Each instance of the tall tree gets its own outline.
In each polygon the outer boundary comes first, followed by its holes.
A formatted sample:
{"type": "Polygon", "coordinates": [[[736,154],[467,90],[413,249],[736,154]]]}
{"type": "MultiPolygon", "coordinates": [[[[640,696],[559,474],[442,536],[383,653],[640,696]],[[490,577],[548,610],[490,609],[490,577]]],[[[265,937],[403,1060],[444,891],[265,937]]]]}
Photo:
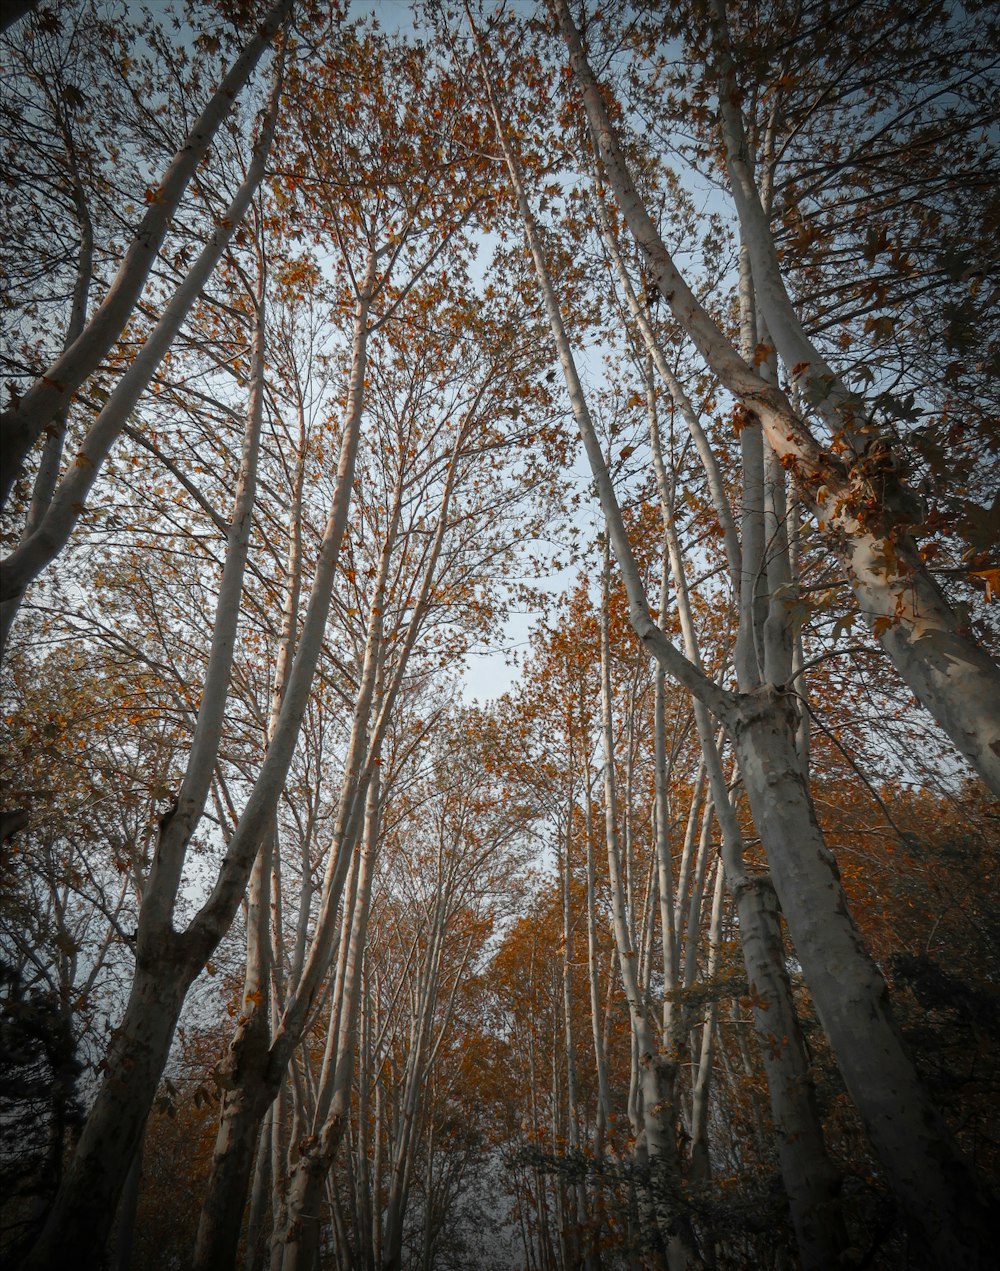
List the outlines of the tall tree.
{"type": "MultiPolygon", "coordinates": [[[[99,365],[129,321],[172,218],[212,141],[275,35],[292,10],[291,0],[282,0],[268,12],[260,26],[222,80],[148,197],[148,209],[134,232],[115,279],[99,306],[62,356],[58,356],[2,416],[3,503],[30,450],[62,406],[99,365]]],[[[234,229],[246,206],[235,210],[228,230],[234,229]]]]}
{"type": "MultiPolygon", "coordinates": [[[[484,81],[575,415],[595,479],[614,550],[628,590],[631,618],[637,634],[677,680],[726,723],[733,737],[746,790],[767,853],[778,896],[823,1023],[835,1049],[849,1087],[891,1175],[893,1185],[912,1222],[924,1232],[938,1256],[959,1265],[980,1266],[987,1255],[988,1206],[917,1078],[889,1014],[883,981],[861,945],[846,908],[832,858],[821,838],[803,778],[783,686],[767,681],[734,696],[709,679],[675,647],[652,618],[627,531],[583,391],[519,163],[486,72],[484,81]],[[807,851],[789,849],[805,842],[814,846],[807,851]],[[871,1043],[876,1020],[880,1041],[871,1043]],[[829,972],[837,964],[837,983],[829,972]],[[951,1163],[940,1168],[943,1153],[951,1163]]],[[[637,241],[646,250],[659,288],[713,370],[727,383],[724,371],[747,368],[681,278],[637,194],[567,5],[558,5],[558,14],[604,165],[626,218],[634,218],[637,241]],[[655,259],[638,228],[656,238],[655,259]]],[[[780,393],[750,367],[757,388],[752,401],[777,455],[783,457],[804,427],[780,393]],[[787,431],[773,436],[767,425],[780,417],[787,431]]]]}

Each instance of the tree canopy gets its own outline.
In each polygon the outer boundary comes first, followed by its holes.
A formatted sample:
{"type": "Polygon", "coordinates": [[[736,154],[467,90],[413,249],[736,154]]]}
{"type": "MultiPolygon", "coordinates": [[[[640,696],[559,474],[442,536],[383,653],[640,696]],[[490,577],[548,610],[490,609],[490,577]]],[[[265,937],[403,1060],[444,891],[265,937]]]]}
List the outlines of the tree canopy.
{"type": "Polygon", "coordinates": [[[985,1268],[992,1265],[998,1172],[1000,740],[1000,569],[998,21],[992,5],[856,0],[400,4],[186,0],[148,7],[110,0],[7,8],[0,34],[3,330],[0,358],[0,652],[4,710],[0,821],[0,1247],[11,1266],[494,1271],[985,1268]]]}

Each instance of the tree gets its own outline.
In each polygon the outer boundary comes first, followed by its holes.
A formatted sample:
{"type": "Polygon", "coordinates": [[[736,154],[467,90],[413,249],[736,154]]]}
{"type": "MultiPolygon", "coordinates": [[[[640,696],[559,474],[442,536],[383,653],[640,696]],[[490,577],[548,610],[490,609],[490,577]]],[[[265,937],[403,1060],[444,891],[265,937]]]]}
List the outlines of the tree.
{"type": "Polygon", "coordinates": [[[166,775],[175,738],[154,732],[129,745],[129,721],[148,712],[156,692],[150,677],[123,675],[114,658],[63,646],[50,653],[43,678],[36,682],[35,668],[17,667],[7,682],[3,782],[5,798],[30,810],[23,825],[5,841],[2,936],[4,987],[6,1096],[31,1119],[25,1124],[13,1119],[4,1152],[18,1185],[6,1193],[4,1244],[12,1259],[30,1243],[51,1202],[82,1121],[87,1076],[99,1069],[121,986],[127,981],[148,830],[147,811],[166,775]]]}
{"type": "MultiPolygon", "coordinates": [[[[3,432],[4,503],[31,448],[74,393],[96,369],[128,323],[173,216],[197,168],[271,40],[291,11],[291,0],[282,0],[267,15],[195,122],[155,188],[150,191],[147,210],[136,229],[115,278],[98,308],[77,334],[71,324],[71,346],[52,362],[2,416],[3,432]]],[[[129,410],[146,384],[195,295],[207,279],[261,179],[269,138],[261,147],[259,170],[224,219],[228,221],[197,266],[188,287],[176,297],[177,320],[169,322],[130,378],[138,383],[127,394],[127,403],[93,435],[94,454],[83,452],[97,471],[108,446],[102,434],[118,432],[129,410]]],[[[23,585],[17,574],[5,585],[13,596],[23,585]]],[[[126,390],[122,390],[119,401],[126,403],[126,390]]],[[[84,461],[75,466],[89,468],[84,461]]]]}
{"type": "MultiPolygon", "coordinates": [[[[344,274],[355,277],[367,255],[372,361],[357,409],[369,419],[377,455],[358,469],[359,486],[379,492],[360,498],[360,551],[351,546],[344,579],[366,623],[358,641],[358,678],[344,772],[313,933],[296,974],[287,981],[272,1038],[265,1037],[267,941],[258,934],[248,965],[245,1005],[224,1067],[228,1086],[195,1258],[198,1266],[221,1266],[233,1261],[259,1128],[324,989],[349,872],[364,834],[366,800],[411,658],[449,640],[435,625],[474,626],[481,614],[463,614],[485,558],[507,549],[495,526],[474,549],[470,533],[502,508],[483,478],[504,445],[497,437],[494,419],[513,389],[512,375],[530,359],[530,345],[515,358],[503,348],[492,320],[475,320],[458,294],[465,247],[456,237],[472,208],[441,201],[419,129],[431,126],[440,146],[441,110],[457,111],[456,86],[442,76],[433,93],[426,55],[370,34],[346,42],[343,65],[326,67],[317,84],[295,84],[305,111],[293,147],[294,162],[315,158],[312,113],[334,98],[337,78],[365,63],[369,97],[355,96],[341,125],[345,147],[338,168],[385,175],[378,187],[317,196],[307,184],[304,196],[319,234],[329,234],[341,247],[344,274]],[[407,328],[434,312],[447,319],[444,336],[434,342],[407,328]],[[470,360],[459,341],[475,331],[489,356],[470,360]],[[433,265],[450,273],[450,297],[425,280],[433,265]],[[368,148],[359,151],[353,130],[363,120],[368,148]],[[413,189],[419,172],[425,182],[422,194],[413,189]],[[400,111],[406,116],[407,128],[396,132],[400,111]]],[[[322,1143],[313,1160],[299,1162],[278,1240],[290,1265],[304,1253],[297,1244],[305,1193],[321,1187],[345,1122],[333,1087],[347,1091],[353,1042],[347,1040],[340,1077],[333,1068],[322,1091],[316,1129],[322,1143]],[[320,1135],[328,1115],[337,1130],[320,1135]]],[[[354,882],[351,905],[363,914],[366,894],[354,882]]],[[[267,893],[261,888],[254,910],[266,923],[267,893]]],[[[356,989],[345,980],[339,989],[356,1001],[356,989]]]]}
{"type": "Polygon", "coordinates": [[[16,75],[0,123],[8,218],[10,442],[20,459],[6,506],[2,929],[4,1173],[20,1186],[4,1205],[5,1251],[28,1268],[64,1261],[371,1267],[698,1268],[877,1265],[985,1266],[991,1245],[994,917],[988,904],[990,807],[957,767],[956,747],[991,778],[994,464],[986,454],[995,352],[991,63],[970,9],[829,3],[637,12],[616,1],[578,16],[560,0],[533,16],[421,10],[422,28],[392,32],[305,7],[213,4],[170,15],[36,10],[2,38],[16,75]],[[461,705],[461,663],[502,641],[519,680],[485,710],[461,705]],[[566,420],[582,439],[598,502],[581,492],[566,420]],[[523,654],[504,624],[519,604],[538,617],[523,654]],[[207,105],[211,120],[193,165],[182,147],[207,105]],[[925,698],[952,738],[929,733],[908,685],[925,698]]]}
{"type": "MultiPolygon", "coordinates": [[[[978,1266],[985,1256],[987,1204],[974,1195],[975,1181],[954,1154],[947,1131],[921,1089],[886,1008],[884,984],[862,947],[843,903],[840,885],[812,812],[794,744],[783,679],[776,688],[772,667],[787,663],[781,602],[770,601],[771,632],[764,631],[768,661],[734,699],[679,652],[652,619],[641,578],[578,375],[519,165],[484,69],[484,82],[573,406],[628,593],[633,626],[648,648],[694,696],[726,723],[733,738],[745,787],[767,854],[776,890],[825,1028],[832,1041],[850,1090],[889,1169],[899,1198],[941,1256],[978,1266]],[[955,1163],[941,1174],[930,1165],[944,1150],[955,1163]],[[878,1020],[879,1042],[872,1048],[873,1020],[878,1020]],[[837,964],[840,983],[833,983],[828,969],[837,964]],[[808,851],[788,849],[804,842],[815,845],[808,851]],[[852,989],[846,994],[841,984],[849,977],[852,989]],[[957,1190],[951,1185],[959,1174],[964,1179],[957,1190]]],[[[728,378],[743,366],[757,384],[751,399],[778,459],[807,435],[790,405],[735,353],[680,277],[636,191],[567,6],[557,8],[604,168],[663,296],[714,372],[735,392],[750,390],[750,379],[728,378]],[[780,416],[784,432],[771,432],[780,416]]],[[[990,678],[983,655],[974,650],[968,656],[990,678]]]]}

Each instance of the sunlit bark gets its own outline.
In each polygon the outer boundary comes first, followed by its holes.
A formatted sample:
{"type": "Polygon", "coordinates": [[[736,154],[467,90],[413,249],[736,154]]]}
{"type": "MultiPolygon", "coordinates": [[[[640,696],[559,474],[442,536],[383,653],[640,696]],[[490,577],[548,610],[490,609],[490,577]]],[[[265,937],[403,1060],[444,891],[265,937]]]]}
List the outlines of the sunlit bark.
{"type": "MultiPolygon", "coordinates": [[[[905,531],[909,516],[886,491],[874,516],[865,510],[863,495],[868,488],[864,453],[848,464],[818,442],[777,387],[769,383],[731,345],[681,276],[634,184],[598,84],[589,65],[566,0],[552,0],[609,185],[659,291],[708,367],[760,424],[778,460],[791,471],[846,573],[862,612],[907,685],[993,792],[1000,795],[1000,668],[967,634],[905,531]]],[[[730,84],[721,95],[730,168],[757,291],[780,353],[791,371],[826,377],[828,370],[816,350],[803,360],[793,312],[778,274],[776,251],[749,171],[730,84]]],[[[833,394],[841,431],[850,436],[854,416],[838,407],[833,394]]]]}

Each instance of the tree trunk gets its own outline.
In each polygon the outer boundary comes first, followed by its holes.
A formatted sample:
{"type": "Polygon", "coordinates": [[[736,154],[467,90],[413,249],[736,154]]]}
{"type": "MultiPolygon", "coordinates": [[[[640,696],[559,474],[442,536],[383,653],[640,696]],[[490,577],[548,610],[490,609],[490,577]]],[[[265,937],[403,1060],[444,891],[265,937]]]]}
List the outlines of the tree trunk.
{"type": "MultiPolygon", "coordinates": [[[[705,1012],[692,1089],[691,1136],[690,1152],[692,1180],[697,1184],[707,1183],[711,1176],[711,1165],[708,1147],[708,1115],[713,1055],[713,1040],[717,1022],[718,1002],[713,999],[705,1012]]],[[[718,952],[721,941],[721,925],[724,872],[716,860],[709,937],[709,955],[705,970],[706,976],[710,981],[717,970],[718,952]]]]}
{"type": "MultiPolygon", "coordinates": [[[[568,795],[563,855],[560,863],[562,871],[562,910],[563,926],[561,975],[563,1027],[566,1059],[567,1147],[571,1159],[580,1153],[579,1120],[579,1101],[576,1058],[576,1048],[573,1024],[573,987],[572,983],[573,933],[570,848],[571,848],[574,805],[573,791],[572,731],[569,762],[570,784],[568,795]]],[[[579,1251],[587,1226],[586,1189],[582,1178],[574,1178],[575,1218],[572,1246],[579,1251]]],[[[584,1244],[584,1259],[589,1255],[589,1244],[584,1244]]],[[[577,1253],[574,1260],[579,1262],[581,1257],[577,1253]]]]}
{"type": "Polygon", "coordinates": [[[701,1265],[689,1219],[683,1208],[674,1124],[675,1104],[676,1060],[662,1052],[651,1024],[647,1000],[638,979],[636,942],[627,911],[618,840],[614,763],[609,636],[609,580],[610,562],[606,543],[600,616],[602,731],[605,765],[605,800],[607,849],[614,934],[637,1054],[642,1101],[644,1143],[647,1162],[649,1202],[656,1227],[646,1233],[653,1249],[659,1243],[666,1254],[670,1271],[701,1265]]]}
{"type": "Polygon", "coordinates": [[[247,963],[240,1014],[233,1041],[220,1069],[223,1088],[220,1120],[213,1152],[210,1180],[200,1217],[192,1266],[209,1269],[226,1266],[225,1260],[238,1245],[246,1197],[244,1178],[248,1178],[259,1155],[262,1123],[276,1093],[268,1076],[267,1058],[271,1039],[269,1015],[269,888],[276,834],[271,831],[253,869],[249,894],[247,963]]]}
{"type": "MultiPolygon", "coordinates": [[[[517,164],[491,93],[491,101],[568,386],[629,597],[630,619],[636,632],[665,669],[734,730],[737,752],[752,810],[771,865],[775,887],[816,1005],[853,1097],[887,1169],[891,1185],[914,1226],[943,1267],[987,1266],[988,1208],[949,1135],[923,1091],[889,1019],[884,982],[864,952],[849,917],[832,858],[818,829],[784,708],[776,709],[781,692],[769,687],[735,697],[709,681],[652,622],[641,579],[581,387],[517,164]]],[[[801,464],[816,463],[828,480],[826,497],[836,498],[836,466],[828,464],[784,399],[739,358],[682,280],[635,190],[565,0],[554,0],[601,152],[622,210],[673,312],[720,378],[752,405],[778,455],[788,455],[793,442],[801,464]]],[[[881,613],[865,600],[878,588],[867,586],[866,570],[884,588],[887,558],[876,559],[880,541],[856,531],[849,549],[864,611],[881,613]]],[[[899,596],[890,586],[893,603],[886,617],[893,622],[899,596]]],[[[1000,726],[999,708],[989,724],[995,734],[1000,726]]],[[[934,644],[937,621],[926,634],[934,644]]]]}
{"type": "Polygon", "coordinates": [[[294,0],[281,0],[268,11],[258,30],[227,73],[168,166],[126,252],[117,274],[102,302],[78,337],[0,418],[0,471],[0,507],[4,506],[23,463],[39,436],[89,375],[96,370],[123,331],[135,307],[179,203],[220,128],[274,36],[292,10],[294,0]]]}
{"type": "Polygon", "coordinates": [[[233,1265],[241,1231],[247,1193],[246,1182],[253,1170],[264,1117],[273,1102],[276,1092],[261,1058],[266,1057],[270,1039],[264,1012],[255,1012],[254,1023],[243,1033],[226,1066],[230,1070],[225,1079],[233,1082],[233,1087],[224,1091],[220,1123],[213,1151],[211,1200],[202,1209],[192,1267],[207,1271],[233,1265]]]}
{"type": "Polygon", "coordinates": [[[122,1195],[117,1224],[115,1256],[116,1271],[131,1271],[135,1227],[142,1174],[143,1146],[144,1135],[142,1135],[136,1150],[122,1195]]]}
{"type": "MultiPolygon", "coordinates": [[[[849,1239],[838,1202],[841,1178],[827,1153],[804,1044],[791,993],[773,890],[767,877],[751,877],[745,865],[742,833],[730,799],[719,750],[722,736],[715,738],[706,706],[695,699],[693,710],[702,750],[702,771],[707,774],[722,838],[722,855],[726,881],[736,903],[743,960],[754,1002],[753,1019],[766,1074],[782,1174],[804,1269],[820,1271],[841,1266],[849,1239]]],[[[761,669],[775,670],[776,651],[784,648],[785,609],[769,614],[758,593],[758,579],[770,563],[771,557],[782,550],[772,499],[765,499],[763,443],[758,425],[749,425],[741,431],[744,485],[741,545],[734,580],[740,583],[740,634],[737,646],[737,672],[744,689],[759,684],[761,669]],[[765,517],[770,506],[772,521],[765,536],[765,517]]],[[[662,504],[669,570],[675,581],[678,613],[687,657],[700,666],[700,656],[686,582],[685,565],[673,517],[672,499],[661,446],[655,398],[647,375],[651,450],[662,504]]],[[[703,1167],[696,1157],[705,1147],[699,1121],[707,1112],[707,1102],[694,1101],[692,1109],[692,1160],[697,1174],[703,1167]]],[[[751,340],[756,337],[752,294],[741,295],[741,312],[751,340]]],[[[697,1079],[707,1085],[709,1068],[702,1064],[697,1079]]],[[[689,986],[693,977],[689,967],[684,982],[689,986]]]]}
{"type": "MultiPolygon", "coordinates": [[[[80,227],[80,246],[64,350],[72,345],[84,328],[93,270],[94,241],[93,224],[80,177],[77,156],[71,133],[63,123],[61,127],[64,144],[71,167],[73,200],[80,227]]],[[[46,431],[21,540],[26,541],[38,529],[51,503],[61,467],[71,406],[66,402],[59,409],[46,431]]],[[[0,663],[2,663],[9,634],[25,595],[21,593],[0,603],[0,663]]]]}
{"type": "Polygon", "coordinates": [[[282,1227],[275,1230],[274,1241],[282,1246],[282,1271],[308,1271],[318,1254],[323,1186],[347,1128],[350,1111],[358,1022],[361,1004],[361,984],[375,860],[378,845],[380,792],[377,773],[368,791],[364,842],[361,849],[353,903],[345,913],[345,926],[349,935],[341,984],[341,999],[332,1005],[340,1020],[333,1040],[334,1064],[327,1070],[318,1095],[312,1134],[307,1142],[290,1182],[282,1227]]]}
{"type": "MultiPolygon", "coordinates": [[[[347,519],[360,436],[360,410],[350,410],[350,397],[334,489],[296,654],[274,734],[226,850],[209,897],[182,934],[173,929],[174,910],[188,843],[201,817],[216,759],[225,711],[250,518],[251,450],[255,450],[260,421],[256,406],[250,413],[241,480],[219,596],[208,671],[188,762],[175,809],[163,816],[139,916],[136,975],[119,1037],[108,1053],[106,1078],[85,1125],[74,1160],[63,1181],[49,1220],[26,1265],[33,1268],[49,1266],[55,1249],[72,1248],[75,1264],[87,1267],[99,1263],[107,1236],[109,1197],[112,1217],[142,1125],[154,1098],[186,992],[230,926],[244,894],[259,846],[273,823],[321,651],[333,583],[347,519]],[[72,1245],[65,1244],[67,1230],[74,1236],[72,1245]]],[[[352,383],[363,378],[368,294],[360,298],[355,318],[356,344],[352,383]]]]}
{"type": "Polygon", "coordinates": [[[267,1244],[267,1223],[272,1175],[271,1167],[273,1115],[274,1105],[273,1101],[265,1115],[260,1137],[258,1142],[247,1227],[247,1242],[245,1264],[245,1271],[263,1271],[268,1261],[267,1244]]]}
{"type": "MultiPolygon", "coordinates": [[[[240,1020],[224,1065],[233,1086],[225,1095],[212,1168],[205,1194],[193,1265],[201,1271],[218,1271],[235,1263],[240,1225],[253,1163],[253,1152],[265,1113],[278,1092],[290,1057],[305,1027],[321,976],[322,953],[333,927],[342,879],[340,866],[350,859],[349,839],[357,819],[352,813],[357,792],[352,780],[360,769],[359,736],[363,736],[374,685],[374,667],[356,706],[352,769],[345,776],[324,890],[320,922],[310,952],[309,965],[290,992],[273,1042],[265,1013],[252,999],[240,1020]]],[[[342,449],[356,445],[363,409],[369,309],[375,281],[375,255],[373,251],[356,304],[354,319],[353,361],[342,449]]],[[[295,673],[293,665],[272,730],[277,736],[295,673]]],[[[265,991],[260,966],[248,964],[248,975],[257,992],[265,991]]],[[[347,504],[338,506],[337,535],[342,538],[346,525],[347,504]]],[[[259,933],[255,944],[262,960],[266,942],[259,933]]],[[[257,916],[262,923],[267,921],[266,905],[257,916]]],[[[340,470],[336,488],[341,489],[340,470]]]]}
{"type": "Polygon", "coordinates": [[[585,750],[583,760],[587,885],[586,902],[587,914],[588,966],[589,999],[595,1060],[598,1083],[598,1101],[596,1122],[595,1153],[599,1163],[604,1156],[605,1136],[611,1117],[611,1102],[608,1075],[607,1057],[601,1021],[596,913],[596,867],[593,838],[594,834],[591,789],[591,771],[588,757],[585,750]]]}
{"type": "Polygon", "coordinates": [[[835,861],[820,833],[794,744],[795,712],[779,691],[766,687],[742,699],[734,737],[747,796],[768,857],[773,883],[822,1025],[832,1045],[848,1089],[888,1175],[888,1181],[914,1230],[921,1232],[928,1265],[951,1271],[983,1271],[994,1263],[994,1213],[918,1079],[891,1018],[885,981],[864,949],[850,917],[835,861]]]}
{"type": "Polygon", "coordinates": [[[150,1108],[154,1100],[182,1002],[199,969],[181,956],[176,936],[152,950],[150,958],[138,962],[123,1020],[115,1032],[106,1060],[108,1077],[102,1084],[41,1235],[25,1259],[21,1271],[47,1271],[59,1267],[72,1267],[81,1271],[99,1271],[104,1265],[107,1244],[123,1188],[138,1148],[150,1108]],[[112,1080],[112,1074],[127,1074],[128,1080],[112,1080]]]}
{"type": "MultiPolygon", "coordinates": [[[[544,302],[628,597],[630,620],[637,635],[667,671],[732,730],[751,807],[773,871],[775,887],[821,1019],[900,1202],[944,1267],[986,1266],[987,1209],[968,1170],[920,1086],[888,1017],[884,983],[859,944],[832,861],[818,828],[784,711],[774,709],[780,693],[770,687],[738,696],[725,691],[682,654],[652,620],[643,583],[581,385],[517,159],[503,123],[479,34],[472,26],[482,62],[482,78],[518,202],[544,302]]],[[[652,260],[661,290],[699,348],[720,358],[717,373],[734,370],[762,419],[781,420],[800,439],[803,428],[783,399],[742,362],[680,278],[628,177],[608,116],[564,0],[554,0],[605,161],[614,167],[615,190],[627,219],[634,219],[643,233],[633,233],[652,260]]],[[[771,438],[777,454],[787,453],[787,436],[771,438]]],[[[622,959],[623,976],[629,975],[630,961],[622,959]]],[[[625,921],[616,911],[616,928],[625,921]]]]}
{"type": "MultiPolygon", "coordinates": [[[[190,310],[210,278],[241,223],[266,172],[266,166],[276,128],[282,78],[279,73],[273,86],[264,125],[243,181],[216,228],[172,296],[137,354],[119,379],[96,419],[89,427],[77,455],[64,474],[36,528],[4,559],[0,599],[15,599],[63,549],[85,509],[86,500],[114,444],[126,426],[129,417],[175,339],[190,310]]],[[[257,337],[262,340],[263,322],[263,300],[258,298],[257,337]]]]}
{"type": "MultiPolygon", "coordinates": [[[[966,631],[904,530],[908,519],[902,500],[884,492],[873,515],[866,510],[867,481],[864,454],[849,465],[817,442],[782,392],[742,358],[698,300],[678,270],[634,184],[602,94],[592,70],[566,0],[552,0],[600,157],[624,218],[662,296],[710,370],[760,424],[777,457],[790,468],[846,572],[862,612],[907,685],[995,795],[1000,796],[1000,668],[966,631]]],[[[805,378],[826,367],[808,341],[805,361],[778,269],[775,248],[736,134],[734,95],[728,83],[721,96],[727,138],[727,154],[754,275],[754,285],[790,372],[804,366],[805,378]]],[[[849,438],[854,431],[846,417],[839,419],[849,438]]]]}
{"type": "Polygon", "coordinates": [[[185,994],[224,932],[218,930],[214,944],[174,932],[172,921],[187,846],[202,814],[218,752],[227,699],[254,504],[263,403],[264,334],[263,281],[260,277],[254,347],[254,370],[236,494],[217,601],[208,667],[187,765],[173,809],[161,818],[155,851],[142,900],[136,943],[136,971],[125,1015],[107,1057],[105,1080],[86,1122],[71,1165],[61,1183],[53,1209],[27,1265],[43,1265],[63,1238],[63,1227],[74,1232],[88,1206],[93,1212],[89,1242],[79,1238],[75,1259],[101,1260],[110,1223],[166,1059],[185,994]],[[116,1105],[128,1109],[115,1126],[111,1108],[116,1105]],[[109,1215],[104,1190],[114,1191],[109,1215]],[[144,1010],[151,1011],[148,1022],[141,1017],[144,1010]]]}

